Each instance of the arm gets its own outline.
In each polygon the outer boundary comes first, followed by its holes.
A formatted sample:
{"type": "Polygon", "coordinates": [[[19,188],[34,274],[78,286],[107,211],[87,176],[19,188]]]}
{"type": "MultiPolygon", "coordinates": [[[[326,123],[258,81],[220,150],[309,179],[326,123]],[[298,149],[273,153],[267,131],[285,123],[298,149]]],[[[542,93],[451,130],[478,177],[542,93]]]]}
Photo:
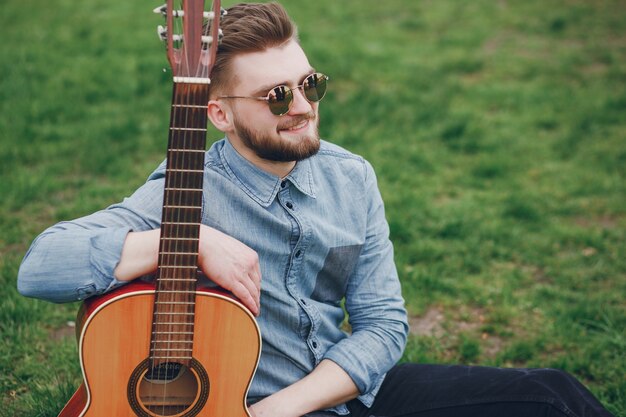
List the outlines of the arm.
{"type": "MultiPolygon", "coordinates": [[[[59,223],[49,228],[36,238],[23,260],[18,275],[18,289],[21,294],[54,302],[71,302],[106,292],[131,280],[156,270],[159,245],[164,164],[141,187],[122,202],[88,216],[71,221],[59,223]]],[[[258,314],[259,304],[260,272],[256,253],[240,242],[214,229],[202,225],[201,232],[199,266],[207,276],[236,295],[253,313],[258,314]]]]}
{"type": "MultiPolygon", "coordinates": [[[[261,276],[257,253],[246,245],[223,233],[205,225],[201,225],[200,234],[199,256],[198,261],[201,270],[217,284],[230,291],[250,309],[256,316],[260,313],[260,288],[261,276]]],[[[157,269],[160,234],[160,228],[151,231],[128,233],[123,246],[119,262],[114,271],[114,277],[122,283],[153,272],[157,269]]]]}
{"type": "Polygon", "coordinates": [[[331,408],[357,397],[367,405],[371,403],[384,375],[399,359],[403,351],[408,329],[406,313],[400,290],[400,286],[393,259],[393,248],[389,238],[389,230],[384,214],[384,209],[373,171],[366,163],[364,171],[364,190],[356,190],[353,195],[364,196],[367,202],[363,204],[367,209],[367,225],[364,231],[365,241],[353,274],[349,279],[345,299],[345,303],[352,329],[352,334],[327,350],[322,361],[309,375],[299,381],[253,405],[251,411],[255,417],[269,416],[286,417],[300,416],[310,411],[331,408]]]}
{"type": "Polygon", "coordinates": [[[364,245],[354,272],[348,282],[345,298],[345,305],[352,331],[351,335],[333,346],[324,354],[324,359],[332,360],[348,373],[359,389],[361,395],[359,399],[366,404],[372,401],[387,371],[393,367],[401,357],[406,343],[408,331],[408,321],[394,260],[393,246],[389,238],[389,228],[385,217],[384,204],[377,185],[375,173],[367,161],[364,166],[364,187],[362,194],[366,200],[367,216],[364,245]]]}
{"type": "Polygon", "coordinates": [[[346,402],[356,397],[359,393],[358,389],[348,374],[336,364],[329,360],[323,360],[309,375],[295,383],[251,406],[250,411],[254,417],[299,417],[309,412],[332,407],[346,402]]]}

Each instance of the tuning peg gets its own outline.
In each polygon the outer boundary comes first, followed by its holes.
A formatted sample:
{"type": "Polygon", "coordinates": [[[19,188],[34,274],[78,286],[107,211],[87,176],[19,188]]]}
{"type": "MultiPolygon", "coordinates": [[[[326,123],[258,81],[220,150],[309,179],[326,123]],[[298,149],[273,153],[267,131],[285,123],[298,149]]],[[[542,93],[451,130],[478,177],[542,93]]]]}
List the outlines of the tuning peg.
{"type": "MultiPolygon", "coordinates": [[[[214,19],[215,16],[215,12],[213,11],[207,12],[209,11],[205,11],[202,16],[206,19],[210,20],[214,19]]],[[[227,10],[222,8],[220,10],[220,16],[222,17],[226,15],[227,15],[227,10]]]]}
{"type": "Polygon", "coordinates": [[[162,41],[166,41],[167,39],[167,28],[161,25],[158,25],[157,30],[157,34],[160,40],[162,41]]]}
{"type": "MultiPolygon", "coordinates": [[[[206,35],[202,36],[202,42],[208,45],[210,45],[213,41],[213,36],[209,36],[206,35]]],[[[223,37],[223,33],[221,29],[219,29],[218,32],[218,43],[221,42],[221,41],[223,37]]]]}
{"type": "MultiPolygon", "coordinates": [[[[157,34],[160,40],[165,41],[167,41],[168,36],[168,32],[167,28],[161,25],[160,24],[157,28],[157,34]]],[[[183,37],[184,36],[176,34],[172,35],[172,40],[175,42],[179,42],[183,41],[183,37]]]]}
{"type": "MultiPolygon", "coordinates": [[[[162,14],[163,16],[167,16],[167,6],[168,5],[164,4],[154,9],[153,12],[156,14],[162,14]]],[[[183,17],[184,15],[184,11],[182,10],[174,10],[171,14],[175,17],[183,17]]]]}
{"type": "Polygon", "coordinates": [[[155,8],[153,11],[155,14],[161,14],[164,16],[166,16],[167,8],[167,6],[168,5],[164,4],[160,6],[155,8]]]}

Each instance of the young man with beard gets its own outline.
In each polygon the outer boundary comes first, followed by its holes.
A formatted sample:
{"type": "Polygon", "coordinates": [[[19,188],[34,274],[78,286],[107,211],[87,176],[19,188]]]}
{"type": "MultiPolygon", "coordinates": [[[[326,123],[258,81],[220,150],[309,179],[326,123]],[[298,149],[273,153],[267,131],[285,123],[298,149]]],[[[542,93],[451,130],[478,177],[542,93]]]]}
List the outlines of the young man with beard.
{"type": "MultiPolygon", "coordinates": [[[[212,76],[211,94],[207,109],[210,121],[227,136],[207,150],[205,161],[205,197],[200,238],[199,267],[212,281],[232,292],[256,315],[263,335],[263,349],[260,363],[249,393],[250,412],[256,417],[339,416],[537,416],[610,416],[579,382],[563,372],[546,369],[509,369],[411,364],[397,365],[405,345],[408,327],[382,202],[372,167],[362,158],[318,138],[319,103],[325,92],[327,77],[314,69],[298,42],[295,27],[279,4],[234,5],[222,22],[224,36],[212,76]],[[342,299],[349,316],[351,331],[348,335],[339,328],[344,318],[342,299]]],[[[109,290],[156,271],[164,171],[162,164],[131,197],[102,211],[46,230],[33,244],[21,266],[18,285],[23,294],[58,302],[80,299],[109,290]]]]}

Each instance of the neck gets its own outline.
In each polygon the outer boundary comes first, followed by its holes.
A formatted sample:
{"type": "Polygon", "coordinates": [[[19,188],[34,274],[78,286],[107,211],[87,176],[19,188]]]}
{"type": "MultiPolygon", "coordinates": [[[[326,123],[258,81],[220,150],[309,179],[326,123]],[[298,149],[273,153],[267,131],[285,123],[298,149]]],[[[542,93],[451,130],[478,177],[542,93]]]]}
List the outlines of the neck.
{"type": "Polygon", "coordinates": [[[252,150],[244,145],[241,141],[228,135],[227,136],[228,140],[239,154],[248,161],[260,169],[268,173],[276,176],[280,178],[284,178],[292,171],[296,164],[296,161],[287,161],[287,162],[267,160],[260,157],[252,150]]]}

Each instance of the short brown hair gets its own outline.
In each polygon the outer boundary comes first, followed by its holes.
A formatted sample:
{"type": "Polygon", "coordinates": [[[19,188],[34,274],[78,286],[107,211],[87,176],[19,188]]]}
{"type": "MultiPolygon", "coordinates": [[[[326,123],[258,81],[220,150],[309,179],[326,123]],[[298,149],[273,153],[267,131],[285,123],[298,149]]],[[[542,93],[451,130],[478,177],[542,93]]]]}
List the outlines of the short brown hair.
{"type": "Polygon", "coordinates": [[[211,96],[214,96],[214,92],[222,92],[223,88],[235,79],[230,67],[234,57],[241,54],[255,52],[260,52],[272,47],[283,45],[291,40],[298,40],[297,27],[291,20],[286,11],[280,4],[273,2],[271,3],[243,3],[237,4],[227,9],[227,14],[222,17],[220,25],[223,32],[223,37],[218,48],[215,64],[211,73],[211,96]]]}

